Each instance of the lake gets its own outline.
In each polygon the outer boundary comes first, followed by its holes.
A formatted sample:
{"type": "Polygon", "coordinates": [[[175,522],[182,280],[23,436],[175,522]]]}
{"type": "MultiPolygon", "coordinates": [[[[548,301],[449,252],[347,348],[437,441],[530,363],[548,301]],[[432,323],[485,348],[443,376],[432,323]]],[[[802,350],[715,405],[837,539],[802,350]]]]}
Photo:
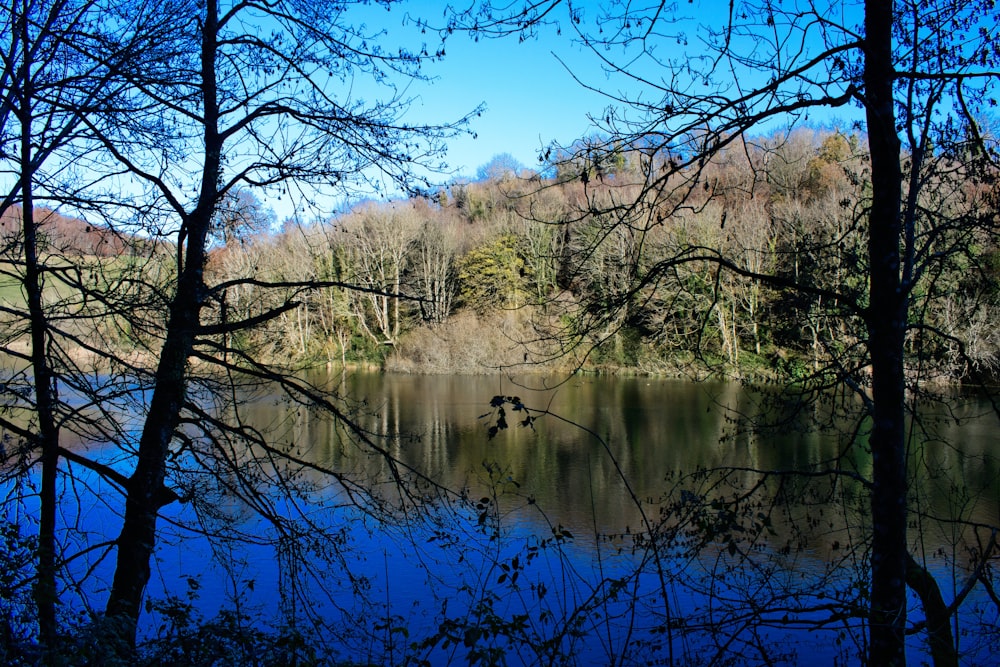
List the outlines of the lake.
{"type": "MultiPolygon", "coordinates": [[[[264,392],[240,397],[239,417],[258,428],[296,462],[272,461],[267,452],[229,452],[233,473],[175,481],[195,502],[167,505],[148,597],[158,602],[142,620],[148,639],[176,631],[174,612],[183,608],[209,618],[221,608],[237,609],[237,622],[289,633],[275,618],[282,612],[303,635],[322,637],[323,655],[362,664],[748,664],[855,661],[864,649],[863,618],[851,612],[866,588],[866,496],[852,477],[868,474],[863,424],[846,409],[796,403],[734,384],[577,376],[548,389],[541,378],[402,376],[357,373],[322,381],[332,391],[349,397],[360,437],[320,412],[264,392]],[[275,492],[278,473],[297,484],[290,493],[275,492]],[[490,436],[502,409],[508,426],[490,436]]],[[[970,559],[1000,522],[1000,488],[995,419],[977,398],[953,396],[946,407],[928,404],[912,440],[914,467],[911,538],[950,602],[966,581],[970,559]]],[[[965,601],[955,626],[964,660],[989,663],[996,649],[997,607],[979,585],[965,601]]],[[[96,495],[65,521],[80,527],[67,538],[80,546],[115,537],[119,509],[94,479],[74,491],[96,495]]],[[[111,564],[97,552],[72,563],[85,602],[101,606],[111,564]]],[[[911,661],[927,660],[923,632],[910,637],[911,661]]],[[[920,620],[919,602],[912,599],[911,620],[920,620]]],[[[126,459],[109,451],[108,462],[126,459]]]]}

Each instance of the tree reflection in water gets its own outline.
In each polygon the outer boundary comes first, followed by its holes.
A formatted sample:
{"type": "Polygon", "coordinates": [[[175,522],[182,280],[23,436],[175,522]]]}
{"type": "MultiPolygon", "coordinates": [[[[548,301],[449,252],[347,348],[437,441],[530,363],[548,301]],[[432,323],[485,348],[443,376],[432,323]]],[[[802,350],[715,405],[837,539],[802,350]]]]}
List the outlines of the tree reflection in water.
{"type": "MultiPolygon", "coordinates": [[[[303,517],[278,529],[212,481],[196,490],[211,502],[167,506],[175,525],[200,525],[205,535],[167,534],[159,550],[150,597],[159,600],[145,618],[146,638],[168,635],[179,609],[208,619],[221,608],[237,609],[238,622],[303,637],[333,659],[389,664],[460,661],[482,664],[705,664],[856,660],[864,655],[868,464],[859,429],[837,411],[807,419],[830,428],[808,429],[790,407],[732,384],[578,377],[554,390],[534,392],[492,378],[356,375],[344,379],[346,393],[364,400],[357,418],[403,466],[455,492],[443,496],[418,479],[401,495],[383,457],[359,456],[337,424],[309,410],[259,396],[242,404],[244,415],[304,463],[282,471],[299,485],[292,495],[269,492],[267,474],[258,475],[257,500],[279,515],[303,517]],[[375,518],[309,463],[332,469],[363,483],[385,482],[384,506],[375,518]],[[551,413],[529,412],[491,397],[517,394],[528,408],[542,406],[551,413]],[[754,430],[747,426],[765,411],[781,428],[754,430]],[[502,406],[509,427],[487,437],[502,406]],[[537,416],[528,427],[519,425],[528,414],[537,416]],[[384,507],[396,508],[387,523],[384,507]]],[[[961,654],[974,662],[996,651],[997,604],[983,586],[996,582],[991,569],[979,567],[998,521],[998,469],[989,429],[975,420],[976,400],[951,403],[961,420],[945,419],[915,450],[912,542],[939,580],[952,582],[945,603],[958,596],[971,574],[982,575],[953,622],[961,654]]],[[[911,599],[911,659],[927,656],[920,600],[911,599]]],[[[102,513],[118,510],[95,506],[79,519],[85,539],[101,540],[102,513]]],[[[105,563],[74,564],[100,572],[105,563]]]]}

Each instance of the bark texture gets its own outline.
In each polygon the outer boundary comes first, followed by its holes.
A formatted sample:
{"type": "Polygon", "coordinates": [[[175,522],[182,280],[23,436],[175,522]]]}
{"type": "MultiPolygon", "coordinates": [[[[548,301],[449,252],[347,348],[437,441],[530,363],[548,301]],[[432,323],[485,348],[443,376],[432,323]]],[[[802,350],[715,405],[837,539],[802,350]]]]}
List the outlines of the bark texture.
{"type": "Polygon", "coordinates": [[[906,540],[907,490],[904,417],[905,388],[903,359],[907,296],[900,279],[901,195],[900,142],[897,136],[893,92],[895,74],[892,58],[893,3],[868,0],[865,4],[865,26],[866,30],[864,76],[867,120],[872,166],[872,203],[869,218],[869,301],[866,319],[872,373],[873,421],[870,443],[873,466],[871,506],[872,526],[870,641],[869,663],[873,665],[905,665],[904,634],[906,619],[906,581],[907,561],[906,540]]]}

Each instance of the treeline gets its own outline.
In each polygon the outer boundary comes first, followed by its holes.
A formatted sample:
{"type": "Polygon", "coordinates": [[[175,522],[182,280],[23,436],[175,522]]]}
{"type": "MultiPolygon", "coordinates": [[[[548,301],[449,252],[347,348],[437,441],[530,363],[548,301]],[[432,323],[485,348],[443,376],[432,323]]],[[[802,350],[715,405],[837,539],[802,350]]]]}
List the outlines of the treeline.
{"type": "MultiPolygon", "coordinates": [[[[867,270],[863,223],[868,194],[865,138],[838,130],[815,128],[738,141],[698,172],[699,184],[679,209],[673,201],[646,201],[643,192],[657,161],[674,168],[684,154],[649,153],[638,146],[588,152],[585,142],[549,156],[541,171],[527,170],[507,155],[497,156],[479,170],[478,178],[405,200],[362,203],[327,220],[306,225],[288,222],[276,232],[273,216],[248,188],[226,197],[216,213],[206,276],[215,284],[233,283],[212,301],[210,319],[222,324],[263,321],[226,338],[226,344],[273,360],[303,364],[358,364],[408,372],[483,373],[502,367],[520,371],[584,369],[654,373],[709,372],[728,377],[806,376],[840,360],[863,341],[863,325],[827,301],[832,294],[863,295],[867,270]],[[786,291],[759,276],[783,277],[807,290],[786,291]],[[260,317],[278,308],[285,311],[277,318],[260,317]]],[[[909,347],[924,376],[956,382],[975,374],[995,376],[1000,362],[1000,251],[989,226],[980,226],[947,242],[931,288],[916,291],[924,323],[963,344],[909,347]]],[[[172,243],[140,238],[43,209],[37,212],[44,251],[86,271],[100,259],[102,282],[126,284],[128,271],[157,272],[176,250],[172,243]]],[[[157,335],[111,326],[94,345],[126,346],[155,354],[157,335]]],[[[986,181],[965,183],[960,202],[989,216],[996,210],[996,189],[986,181]]],[[[0,221],[0,231],[8,250],[17,244],[19,209],[14,206],[0,221]]]]}
{"type": "MultiPolygon", "coordinates": [[[[114,257],[127,252],[130,247],[140,243],[139,239],[126,237],[105,226],[93,225],[77,218],[65,216],[47,208],[38,208],[35,212],[41,237],[39,246],[51,254],[79,256],[114,257]]],[[[5,249],[5,256],[10,255],[21,241],[22,209],[19,205],[12,205],[0,214],[0,242],[5,249]]]]}
{"type": "MultiPolygon", "coordinates": [[[[213,281],[221,283],[231,276],[256,275],[268,289],[244,282],[225,291],[214,315],[221,321],[250,320],[290,298],[273,287],[286,281],[298,306],[234,344],[261,349],[273,358],[383,365],[389,369],[423,372],[485,372],[498,367],[630,369],[645,372],[678,372],[693,363],[723,375],[810,374],[863,343],[863,324],[828,301],[836,294],[862,296],[867,273],[864,223],[869,190],[865,137],[833,129],[811,129],[738,140],[696,170],[698,183],[686,182],[683,207],[669,200],[671,188],[658,188],[660,202],[643,195],[646,178],[675,168],[687,156],[633,147],[588,152],[584,143],[549,158],[549,168],[530,172],[501,155],[480,170],[480,180],[455,183],[433,194],[389,203],[365,203],[321,223],[266,232],[259,203],[245,192],[229,213],[208,267],[213,281]],[[805,290],[787,291],[761,275],[806,286],[805,290]]],[[[933,288],[914,292],[924,323],[965,346],[909,347],[925,374],[958,381],[972,373],[995,373],[1000,349],[1000,251],[985,227],[945,239],[947,254],[932,276],[933,288]]],[[[969,210],[996,209],[996,189],[986,181],[966,183],[959,199],[969,210]]]]}

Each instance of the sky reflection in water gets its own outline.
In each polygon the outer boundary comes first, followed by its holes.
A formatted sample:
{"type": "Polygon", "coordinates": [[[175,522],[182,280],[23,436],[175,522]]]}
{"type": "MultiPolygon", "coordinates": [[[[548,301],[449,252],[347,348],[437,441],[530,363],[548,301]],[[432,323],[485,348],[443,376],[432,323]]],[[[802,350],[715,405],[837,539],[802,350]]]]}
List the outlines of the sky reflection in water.
{"type": "MultiPolygon", "coordinates": [[[[343,505],[344,496],[329,488],[298,508],[338,536],[336,543],[280,542],[269,525],[236,500],[221,503],[222,515],[260,544],[247,545],[195,538],[170,526],[192,521],[190,505],[168,505],[148,598],[191,594],[205,619],[237,601],[242,611],[258,621],[294,608],[305,630],[313,620],[335,626],[330,648],[341,658],[396,665],[412,643],[439,629],[442,619],[451,619],[455,644],[422,653],[436,665],[464,659],[465,639],[488,643],[497,639],[467,634],[473,628],[489,631],[491,619],[512,623],[523,617],[520,637],[552,641],[548,647],[504,644],[509,664],[541,662],[545,650],[576,654],[579,664],[606,664],[612,656],[627,656],[626,665],[668,658],[673,637],[673,657],[710,660],[719,646],[756,661],[755,650],[792,651],[829,663],[842,651],[851,656],[857,620],[830,632],[797,632],[780,610],[742,628],[737,609],[747,600],[799,602],[778,586],[846,588],[862,566],[827,571],[830,564],[850,565],[842,514],[832,507],[807,542],[783,525],[732,552],[724,540],[691,556],[681,539],[663,545],[661,568],[632,539],[644,522],[628,491],[641,501],[647,518],[656,522],[664,493],[700,499],[703,490],[683,476],[693,470],[723,465],[769,469],[801,468],[832,459],[845,446],[838,433],[806,432],[786,423],[780,431],[754,436],[732,423],[733,416],[757,411],[761,401],[733,385],[703,385],[642,379],[575,378],[555,391],[536,393],[486,377],[349,376],[341,389],[368,402],[367,428],[394,436],[381,443],[408,465],[484,504],[455,512],[455,506],[416,512],[388,528],[343,505]],[[491,440],[485,436],[491,396],[518,394],[528,406],[544,406],[600,436],[602,443],[580,428],[545,416],[528,429],[513,425],[491,440]],[[716,627],[665,630],[665,617],[717,623],[716,627]],[[289,571],[282,549],[302,550],[303,561],[319,567],[289,571]],[[557,633],[559,619],[579,618],[569,633],[557,633]],[[753,552],[752,562],[742,559],[745,547],[753,552]],[[332,554],[334,566],[318,565],[332,554]]],[[[946,480],[928,478],[923,498],[939,514],[955,510],[948,493],[954,481],[974,488],[962,516],[997,523],[997,467],[989,427],[976,423],[944,426],[942,437],[961,444],[966,457],[939,443],[929,443],[925,457],[951,470],[946,480]]],[[[319,415],[266,398],[243,406],[249,419],[276,429],[277,439],[304,457],[334,468],[385,472],[379,459],[361,459],[341,442],[336,428],[319,415]]],[[[116,535],[118,508],[93,503],[78,518],[91,541],[116,535]]],[[[104,560],[86,585],[95,605],[100,605],[111,575],[111,559],[104,560]]],[[[156,612],[144,615],[143,632],[155,636],[165,619],[156,612]]],[[[784,508],[780,514],[793,522],[819,519],[798,509],[784,508]]],[[[937,571],[948,601],[950,574],[941,560],[937,571]]],[[[911,659],[920,660],[924,644],[919,636],[911,640],[911,659]]],[[[930,548],[962,555],[942,538],[930,548]]],[[[977,593],[967,604],[970,610],[989,601],[977,593]]],[[[815,611],[796,618],[822,618],[825,612],[815,611]]],[[[853,464],[864,474],[863,456],[853,464]]]]}

